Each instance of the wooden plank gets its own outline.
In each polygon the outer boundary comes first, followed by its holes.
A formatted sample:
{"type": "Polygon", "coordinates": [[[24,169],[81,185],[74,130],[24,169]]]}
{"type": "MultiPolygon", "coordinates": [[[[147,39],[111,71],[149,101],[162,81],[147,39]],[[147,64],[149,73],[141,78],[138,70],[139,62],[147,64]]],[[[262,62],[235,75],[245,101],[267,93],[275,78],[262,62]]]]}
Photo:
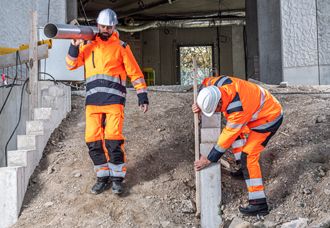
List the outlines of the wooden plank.
{"type": "MultiPolygon", "coordinates": [[[[195,161],[199,160],[200,156],[199,139],[199,118],[198,113],[194,113],[194,124],[195,144],[195,161]]],[[[200,172],[196,172],[195,170],[196,192],[196,217],[200,217],[201,206],[200,203],[201,196],[200,195],[200,172]]],[[[194,102],[196,105],[197,101],[197,76],[198,78],[197,71],[197,65],[196,60],[197,59],[193,58],[193,74],[194,72],[193,79],[193,88],[194,102]]]]}
{"type": "MultiPolygon", "coordinates": [[[[16,52],[14,53],[12,53],[0,56],[0,68],[4,68],[9,67],[16,66],[16,52]]],[[[38,60],[48,58],[48,45],[46,44],[42,44],[44,45],[38,46],[38,60]]],[[[19,51],[20,60],[22,61],[18,62],[24,64],[28,62],[29,62],[29,50],[21,50],[23,51],[19,51]]]]}
{"type": "Polygon", "coordinates": [[[37,43],[38,39],[37,30],[37,12],[33,10],[31,20],[31,32],[29,48],[29,68],[30,66],[29,75],[29,88],[31,93],[29,97],[29,120],[33,120],[33,110],[38,107],[38,58],[37,60],[38,54],[38,48],[37,43]]]}

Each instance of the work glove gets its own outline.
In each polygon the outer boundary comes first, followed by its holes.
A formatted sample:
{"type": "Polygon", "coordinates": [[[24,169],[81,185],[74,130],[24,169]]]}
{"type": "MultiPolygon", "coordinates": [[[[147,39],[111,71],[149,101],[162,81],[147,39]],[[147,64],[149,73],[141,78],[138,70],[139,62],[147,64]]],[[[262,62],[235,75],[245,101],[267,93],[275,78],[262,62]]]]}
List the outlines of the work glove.
{"type": "Polygon", "coordinates": [[[139,93],[138,95],[137,93],[138,99],[138,106],[140,106],[144,104],[149,104],[147,93],[139,93]]]}

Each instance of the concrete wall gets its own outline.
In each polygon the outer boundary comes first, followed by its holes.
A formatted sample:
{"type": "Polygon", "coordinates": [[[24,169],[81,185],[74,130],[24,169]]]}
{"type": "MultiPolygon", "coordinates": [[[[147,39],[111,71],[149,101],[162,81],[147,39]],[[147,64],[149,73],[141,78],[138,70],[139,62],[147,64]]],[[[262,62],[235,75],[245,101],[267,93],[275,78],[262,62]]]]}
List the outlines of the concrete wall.
{"type": "MultiPolygon", "coordinates": [[[[205,28],[179,29],[169,28],[165,33],[163,28],[161,29],[148,30],[142,32],[142,42],[143,46],[142,49],[143,57],[142,59],[144,67],[151,67],[155,69],[156,75],[156,84],[162,85],[180,84],[180,80],[178,76],[179,65],[177,53],[179,46],[190,45],[213,45],[213,54],[214,52],[213,60],[215,67],[219,68],[218,60],[219,58],[219,49],[217,46],[217,28],[205,28]]],[[[232,29],[230,26],[222,27],[218,30],[220,39],[219,38],[220,48],[220,74],[226,74],[233,75],[233,57],[235,62],[235,70],[241,74],[244,72],[245,67],[243,59],[244,59],[244,52],[241,50],[238,55],[237,53],[233,56],[232,51],[244,46],[241,44],[236,44],[233,50],[232,41],[232,29]]],[[[243,43],[243,39],[236,38],[243,43]]],[[[238,30],[236,34],[241,34],[238,30]]]]}
{"type": "Polygon", "coordinates": [[[5,228],[11,226],[16,222],[21,209],[22,204],[29,181],[29,179],[40,160],[43,154],[43,151],[52,132],[56,128],[71,109],[71,92],[70,88],[61,84],[55,86],[53,82],[40,82],[39,87],[39,91],[41,103],[40,106],[43,108],[34,108],[33,119],[34,120],[26,121],[24,133],[17,135],[16,149],[8,151],[8,167],[0,167],[0,212],[1,216],[0,223],[0,228],[5,228]]]}
{"type": "Polygon", "coordinates": [[[320,83],[322,84],[329,85],[330,83],[330,1],[328,0],[318,0],[317,3],[318,34],[319,48],[319,63],[320,83]]]}
{"type": "MultiPolygon", "coordinates": [[[[17,47],[24,43],[29,43],[30,29],[30,23],[31,13],[33,8],[37,9],[38,15],[38,25],[42,26],[48,21],[48,1],[42,0],[38,0],[34,6],[33,4],[34,0],[27,0],[23,1],[19,0],[14,0],[10,1],[0,0],[0,7],[1,11],[0,18],[1,23],[0,30],[1,37],[0,40],[0,46],[13,47],[17,47]]],[[[4,153],[5,145],[7,142],[12,131],[18,120],[19,107],[21,92],[21,87],[14,87],[5,108],[0,116],[0,130],[1,134],[0,141],[0,167],[4,165],[4,153]]],[[[51,5],[49,17],[50,21],[57,23],[65,23],[66,19],[66,0],[58,0],[56,1],[50,1],[51,5]]],[[[9,150],[14,149],[16,145],[16,135],[24,132],[26,119],[28,116],[28,103],[26,90],[24,93],[24,98],[22,112],[22,118],[19,126],[8,147],[9,150]]],[[[4,88],[0,88],[0,106],[1,108],[8,93],[9,89],[4,88]]]]}
{"type": "Polygon", "coordinates": [[[282,43],[283,67],[283,80],[295,84],[319,84],[318,50],[317,30],[316,5],[314,0],[290,0],[292,1],[282,0],[281,3],[282,43]]]}
{"type": "MultiPolygon", "coordinates": [[[[17,123],[19,118],[19,111],[21,99],[20,100],[22,87],[14,87],[6,104],[0,116],[0,135],[1,133],[0,142],[0,168],[6,164],[4,159],[5,155],[5,146],[17,123]]],[[[21,120],[19,126],[15,134],[8,145],[7,150],[11,150],[16,149],[17,139],[16,135],[25,133],[25,124],[28,119],[28,109],[29,107],[27,90],[23,90],[23,96],[22,111],[21,120]]],[[[1,108],[7,95],[10,89],[8,88],[0,88],[0,106],[1,108]]]]}
{"type": "Polygon", "coordinates": [[[47,23],[48,19],[48,2],[50,2],[49,21],[55,23],[66,23],[66,0],[53,0],[49,1],[43,0],[23,0],[14,0],[8,1],[4,0],[0,0],[0,7],[1,11],[0,18],[1,23],[0,30],[1,37],[0,40],[0,46],[12,47],[14,48],[24,43],[29,43],[29,38],[30,32],[28,28],[30,28],[30,23],[31,13],[33,8],[37,10],[38,14],[38,26],[43,26],[47,23]],[[34,1],[36,3],[34,6],[34,1]]]}

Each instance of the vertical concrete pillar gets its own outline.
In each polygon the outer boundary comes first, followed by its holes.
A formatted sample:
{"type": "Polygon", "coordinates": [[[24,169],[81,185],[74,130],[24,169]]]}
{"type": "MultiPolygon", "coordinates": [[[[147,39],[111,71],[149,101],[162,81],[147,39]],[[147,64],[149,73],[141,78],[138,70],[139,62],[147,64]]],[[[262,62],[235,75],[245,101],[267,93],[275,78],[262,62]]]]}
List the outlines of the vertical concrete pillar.
{"type": "MultiPolygon", "coordinates": [[[[222,221],[220,213],[219,205],[221,204],[221,170],[220,163],[213,163],[208,167],[200,171],[200,179],[201,183],[200,187],[201,209],[201,228],[219,228],[222,221]]],[[[201,140],[200,149],[201,154],[207,157],[212,148],[217,141],[220,133],[221,123],[221,113],[217,113],[209,118],[203,115],[202,116],[201,140]]]]}
{"type": "Polygon", "coordinates": [[[258,33],[259,57],[260,77],[260,81],[271,84],[279,84],[282,80],[282,72],[281,49],[280,10],[280,1],[276,0],[258,0],[257,3],[258,33]]]}
{"type": "Polygon", "coordinates": [[[245,1],[246,9],[246,61],[247,67],[246,65],[247,70],[246,75],[247,73],[247,78],[252,78],[256,80],[260,80],[259,59],[258,33],[258,28],[257,5],[257,0],[247,0],[245,1]]]}
{"type": "Polygon", "coordinates": [[[330,83],[330,25],[329,27],[330,21],[330,1],[328,0],[317,0],[317,6],[316,4],[317,10],[317,16],[318,34],[319,60],[319,64],[320,84],[325,85],[329,85],[330,83]]]}
{"type": "Polygon", "coordinates": [[[232,26],[232,45],[233,71],[233,75],[242,79],[245,79],[245,53],[244,49],[243,30],[243,26],[232,26]]]}

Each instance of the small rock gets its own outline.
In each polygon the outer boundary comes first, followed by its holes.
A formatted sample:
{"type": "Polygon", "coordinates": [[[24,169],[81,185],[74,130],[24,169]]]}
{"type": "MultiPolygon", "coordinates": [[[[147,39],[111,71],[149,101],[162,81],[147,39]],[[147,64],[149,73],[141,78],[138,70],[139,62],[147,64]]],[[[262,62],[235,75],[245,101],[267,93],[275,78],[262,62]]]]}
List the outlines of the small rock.
{"type": "Polygon", "coordinates": [[[288,82],[283,81],[281,82],[280,83],[278,87],[280,88],[284,88],[288,87],[288,82]]]}
{"type": "Polygon", "coordinates": [[[303,193],[307,195],[310,195],[312,192],[312,190],[307,188],[305,189],[303,189],[303,193]]]}
{"type": "Polygon", "coordinates": [[[322,116],[317,116],[316,121],[316,123],[322,123],[326,122],[326,116],[324,115],[322,116]]]}
{"type": "Polygon", "coordinates": [[[295,220],[282,224],[281,228],[307,228],[308,223],[307,225],[308,219],[306,218],[300,218],[296,220],[295,220]]]}
{"type": "Polygon", "coordinates": [[[235,217],[232,221],[228,228],[249,228],[253,226],[248,222],[245,221],[238,217],[235,217]]]}
{"type": "Polygon", "coordinates": [[[170,221],[161,221],[160,223],[163,228],[164,226],[164,228],[169,226],[170,225],[170,221]]]}
{"type": "Polygon", "coordinates": [[[72,176],[77,178],[82,176],[82,174],[78,171],[76,170],[71,173],[72,176]]]}
{"type": "Polygon", "coordinates": [[[47,172],[47,174],[50,174],[54,172],[55,171],[54,167],[50,166],[52,167],[48,167],[47,172]]]}
{"type": "Polygon", "coordinates": [[[50,207],[55,204],[52,202],[47,202],[43,205],[46,207],[50,207]]]}
{"type": "Polygon", "coordinates": [[[324,193],[327,195],[330,195],[330,190],[328,189],[324,189],[324,193]]]}
{"type": "Polygon", "coordinates": [[[181,203],[181,211],[184,213],[194,213],[194,209],[193,204],[191,200],[183,200],[181,203]]]}

